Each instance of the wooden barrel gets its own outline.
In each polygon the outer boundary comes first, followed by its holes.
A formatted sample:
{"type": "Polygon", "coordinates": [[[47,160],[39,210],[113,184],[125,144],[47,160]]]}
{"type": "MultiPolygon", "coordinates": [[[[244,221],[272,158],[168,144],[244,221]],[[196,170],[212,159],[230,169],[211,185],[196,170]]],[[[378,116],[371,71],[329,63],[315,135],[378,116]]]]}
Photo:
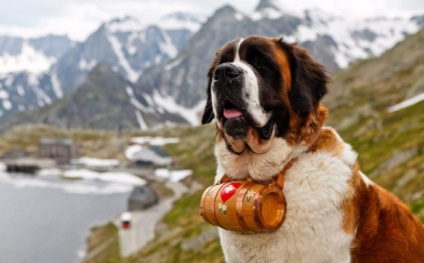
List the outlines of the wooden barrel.
{"type": "Polygon", "coordinates": [[[257,232],[274,231],[279,228],[284,220],[286,209],[286,203],[281,188],[273,184],[265,185],[257,182],[247,181],[231,181],[233,182],[224,183],[211,186],[205,190],[201,198],[200,211],[201,216],[209,223],[223,228],[229,230],[246,233],[251,232],[257,232]]]}

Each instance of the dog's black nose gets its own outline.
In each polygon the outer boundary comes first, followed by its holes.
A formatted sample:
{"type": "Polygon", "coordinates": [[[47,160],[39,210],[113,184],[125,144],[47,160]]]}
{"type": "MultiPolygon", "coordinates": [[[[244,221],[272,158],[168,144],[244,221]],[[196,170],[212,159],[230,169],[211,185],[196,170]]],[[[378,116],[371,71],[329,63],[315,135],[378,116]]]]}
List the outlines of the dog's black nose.
{"type": "Polygon", "coordinates": [[[214,80],[217,80],[230,81],[238,77],[242,72],[239,68],[230,63],[224,63],[216,67],[214,74],[214,80]]]}

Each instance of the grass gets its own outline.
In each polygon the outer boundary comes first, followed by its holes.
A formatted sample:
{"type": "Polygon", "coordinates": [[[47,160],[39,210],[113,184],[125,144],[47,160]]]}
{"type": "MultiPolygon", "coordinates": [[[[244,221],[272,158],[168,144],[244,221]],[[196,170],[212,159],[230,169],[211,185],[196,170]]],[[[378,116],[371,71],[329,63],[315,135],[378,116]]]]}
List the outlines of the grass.
{"type": "Polygon", "coordinates": [[[122,262],[120,255],[120,251],[118,233],[118,229],[111,223],[101,226],[96,226],[91,229],[91,234],[87,240],[88,248],[86,259],[82,263],[117,263],[122,262]]]}
{"type": "Polygon", "coordinates": [[[36,155],[38,148],[38,144],[41,138],[51,138],[72,139],[77,146],[81,156],[90,156],[100,158],[116,158],[122,161],[126,161],[123,151],[128,144],[131,137],[138,133],[131,132],[123,133],[120,137],[117,132],[109,131],[79,130],[63,130],[44,125],[26,125],[22,126],[18,126],[0,136],[0,156],[7,150],[20,148],[26,150],[27,153],[31,155],[36,155]]]}

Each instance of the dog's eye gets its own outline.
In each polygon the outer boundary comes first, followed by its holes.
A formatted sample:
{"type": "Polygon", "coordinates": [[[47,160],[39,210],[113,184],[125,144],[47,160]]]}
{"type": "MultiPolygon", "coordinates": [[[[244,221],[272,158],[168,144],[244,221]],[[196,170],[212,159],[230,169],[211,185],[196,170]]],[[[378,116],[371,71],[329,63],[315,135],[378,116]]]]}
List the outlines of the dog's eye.
{"type": "Polygon", "coordinates": [[[259,58],[254,58],[252,61],[252,66],[258,69],[265,67],[265,63],[263,59],[259,58]]]}

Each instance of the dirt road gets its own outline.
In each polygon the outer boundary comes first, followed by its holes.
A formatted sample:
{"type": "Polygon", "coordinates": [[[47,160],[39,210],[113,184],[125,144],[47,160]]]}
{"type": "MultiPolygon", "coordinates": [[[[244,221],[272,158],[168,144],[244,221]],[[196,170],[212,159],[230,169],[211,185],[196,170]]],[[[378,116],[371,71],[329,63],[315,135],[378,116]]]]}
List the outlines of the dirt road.
{"type": "Polygon", "coordinates": [[[158,204],[146,210],[135,212],[132,213],[132,220],[130,229],[122,229],[119,219],[115,220],[115,224],[119,227],[119,232],[121,255],[123,257],[129,256],[142,248],[150,241],[154,239],[156,225],[173,206],[173,202],[181,197],[188,189],[185,185],[179,182],[167,182],[166,186],[174,191],[174,196],[162,201],[158,204]]]}

